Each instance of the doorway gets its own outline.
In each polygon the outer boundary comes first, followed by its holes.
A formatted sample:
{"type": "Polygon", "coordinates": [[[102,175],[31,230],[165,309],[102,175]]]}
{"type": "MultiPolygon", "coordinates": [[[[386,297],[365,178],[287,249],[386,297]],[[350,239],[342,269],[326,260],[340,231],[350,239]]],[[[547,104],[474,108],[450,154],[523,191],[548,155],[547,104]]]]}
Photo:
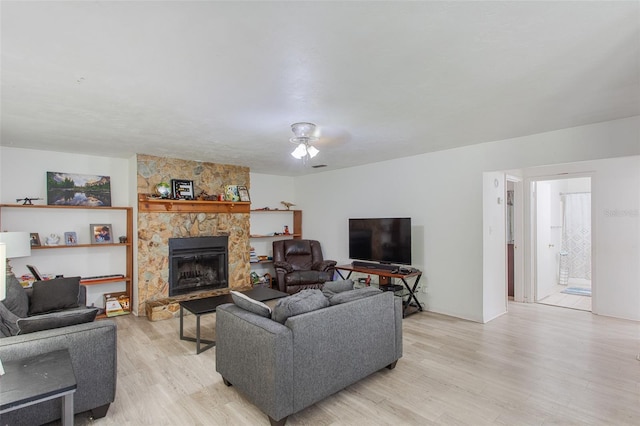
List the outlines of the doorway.
{"type": "Polygon", "coordinates": [[[535,263],[534,271],[535,281],[534,302],[545,304],[588,311],[592,311],[592,277],[591,273],[592,257],[591,248],[592,244],[591,197],[591,177],[573,177],[561,179],[532,181],[533,211],[535,217],[533,231],[535,263]]]}

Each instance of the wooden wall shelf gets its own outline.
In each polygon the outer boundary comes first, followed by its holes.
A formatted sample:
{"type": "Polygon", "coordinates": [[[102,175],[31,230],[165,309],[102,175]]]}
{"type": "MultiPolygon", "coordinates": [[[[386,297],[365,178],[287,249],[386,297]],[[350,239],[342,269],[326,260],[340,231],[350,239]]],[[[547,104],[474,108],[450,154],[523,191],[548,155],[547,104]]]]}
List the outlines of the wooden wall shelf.
{"type": "Polygon", "coordinates": [[[150,198],[143,194],[139,194],[138,201],[138,212],[144,212],[167,213],[250,213],[250,202],[214,201],[184,200],[160,199],[150,198]]]}

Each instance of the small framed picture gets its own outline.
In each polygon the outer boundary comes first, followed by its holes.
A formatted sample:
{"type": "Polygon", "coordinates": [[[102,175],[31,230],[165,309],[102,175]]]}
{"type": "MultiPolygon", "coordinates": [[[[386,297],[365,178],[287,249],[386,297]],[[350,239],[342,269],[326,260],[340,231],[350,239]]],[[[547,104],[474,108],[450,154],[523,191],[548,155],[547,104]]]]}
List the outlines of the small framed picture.
{"type": "Polygon", "coordinates": [[[241,185],[237,187],[240,200],[240,201],[245,202],[250,202],[250,199],[249,192],[246,186],[242,185],[241,185]]]}
{"type": "Polygon", "coordinates": [[[225,188],[225,201],[240,201],[240,199],[238,191],[238,186],[236,185],[226,185],[225,188]]]}
{"type": "Polygon", "coordinates": [[[171,179],[172,187],[172,192],[173,198],[177,199],[181,199],[190,200],[194,199],[194,192],[193,181],[191,180],[171,179]]]}
{"type": "Polygon", "coordinates": [[[91,244],[107,244],[113,242],[112,235],[112,228],[111,224],[91,224],[90,227],[91,244]]]}
{"type": "Polygon", "coordinates": [[[65,243],[67,245],[78,245],[76,232],[66,232],[64,233],[65,243]]]}
{"type": "Polygon", "coordinates": [[[41,243],[40,238],[38,233],[30,233],[30,241],[31,247],[40,247],[41,245],[41,243]]]}

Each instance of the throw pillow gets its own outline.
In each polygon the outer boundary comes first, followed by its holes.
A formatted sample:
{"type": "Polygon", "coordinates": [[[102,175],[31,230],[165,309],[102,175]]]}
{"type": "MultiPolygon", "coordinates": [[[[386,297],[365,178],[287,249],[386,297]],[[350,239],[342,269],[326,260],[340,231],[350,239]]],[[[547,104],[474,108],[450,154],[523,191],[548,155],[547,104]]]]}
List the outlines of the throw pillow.
{"type": "Polygon", "coordinates": [[[313,311],[327,307],[329,303],[328,299],[324,296],[320,290],[316,289],[307,289],[281,299],[275,304],[273,311],[272,319],[283,324],[284,324],[289,317],[313,311]]]}
{"type": "Polygon", "coordinates": [[[235,304],[241,308],[266,318],[270,318],[272,313],[271,308],[262,302],[250,298],[244,294],[237,291],[230,291],[232,299],[235,304]]]}
{"type": "Polygon", "coordinates": [[[7,275],[6,290],[6,299],[0,303],[3,303],[5,307],[15,315],[19,317],[26,317],[29,309],[29,300],[25,290],[14,275],[7,275]]]}
{"type": "Polygon", "coordinates": [[[61,278],[43,281],[34,281],[29,310],[29,316],[34,315],[57,311],[71,308],[78,307],[78,298],[80,277],[70,277],[66,278],[61,278]]]}
{"type": "Polygon", "coordinates": [[[329,300],[330,305],[335,305],[345,303],[356,300],[382,293],[383,291],[377,288],[373,287],[365,287],[357,289],[338,293],[330,297],[329,300]]]}
{"type": "Polygon", "coordinates": [[[81,308],[79,309],[74,309],[61,312],[55,312],[47,314],[39,315],[33,317],[21,318],[17,320],[18,331],[18,335],[75,325],[94,321],[99,309],[97,308],[81,308]]]}
{"type": "Polygon", "coordinates": [[[326,282],[323,284],[322,293],[328,298],[338,293],[345,291],[353,290],[354,285],[351,279],[345,280],[339,280],[326,282]]]}
{"type": "Polygon", "coordinates": [[[4,337],[8,337],[16,335],[18,331],[17,321],[20,317],[17,316],[13,313],[2,303],[0,303],[0,334],[4,337]]]}

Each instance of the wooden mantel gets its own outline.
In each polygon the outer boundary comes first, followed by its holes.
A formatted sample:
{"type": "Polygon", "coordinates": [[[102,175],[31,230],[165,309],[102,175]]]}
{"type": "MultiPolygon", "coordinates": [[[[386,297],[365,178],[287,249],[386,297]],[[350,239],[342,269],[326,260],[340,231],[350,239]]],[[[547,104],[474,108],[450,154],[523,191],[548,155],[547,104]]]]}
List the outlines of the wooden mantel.
{"type": "Polygon", "coordinates": [[[144,212],[167,213],[250,213],[250,202],[215,201],[186,200],[151,198],[145,194],[138,194],[138,212],[144,212]]]}

